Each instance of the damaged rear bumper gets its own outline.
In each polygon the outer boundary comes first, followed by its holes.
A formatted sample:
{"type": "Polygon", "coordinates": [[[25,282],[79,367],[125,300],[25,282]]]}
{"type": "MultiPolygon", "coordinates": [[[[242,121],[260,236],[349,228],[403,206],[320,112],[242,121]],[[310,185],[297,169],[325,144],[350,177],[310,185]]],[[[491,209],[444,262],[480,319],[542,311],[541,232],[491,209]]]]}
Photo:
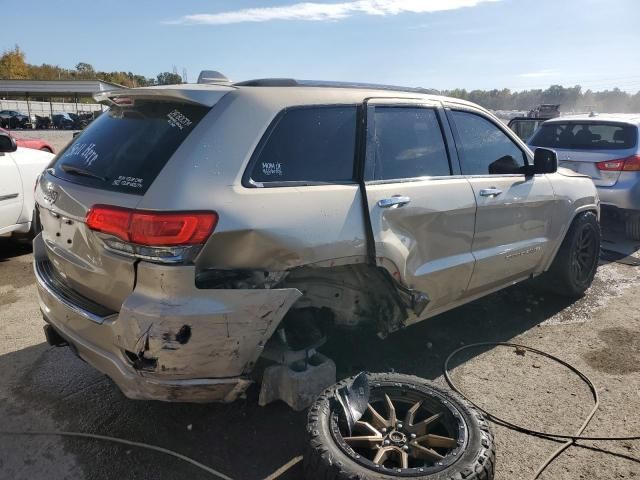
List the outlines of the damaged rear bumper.
{"type": "Polygon", "coordinates": [[[138,266],[136,288],[123,303],[120,312],[108,312],[92,307],[91,301],[80,302],[56,283],[43,240],[39,235],[34,241],[34,268],[38,286],[40,306],[46,321],[71,345],[81,358],[111,378],[128,398],[188,402],[235,401],[251,383],[248,377],[266,342],[271,336],[285,314],[301,294],[297,289],[202,290],[195,287],[194,266],[166,266],[140,262],[138,266]]]}

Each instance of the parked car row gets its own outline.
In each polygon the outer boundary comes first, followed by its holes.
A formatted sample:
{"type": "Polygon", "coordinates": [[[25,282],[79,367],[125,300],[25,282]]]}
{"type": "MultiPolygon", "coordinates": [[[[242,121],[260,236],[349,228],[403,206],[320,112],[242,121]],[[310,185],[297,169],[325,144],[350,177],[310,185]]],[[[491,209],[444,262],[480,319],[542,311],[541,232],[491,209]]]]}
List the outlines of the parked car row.
{"type": "Polygon", "coordinates": [[[96,118],[102,113],[98,111],[73,113],[67,112],[54,113],[52,116],[44,115],[32,115],[31,118],[26,114],[12,110],[4,110],[0,112],[0,128],[11,129],[29,129],[33,128],[40,129],[50,129],[48,128],[81,130],[85,128],[96,118]]]}
{"type": "Polygon", "coordinates": [[[54,114],[52,118],[52,126],[58,129],[77,130],[81,130],[87,127],[94,119],[98,117],[101,112],[80,113],[80,114],[64,112],[65,113],[54,114]]]}
{"type": "Polygon", "coordinates": [[[25,128],[33,128],[33,124],[29,116],[17,111],[11,110],[2,110],[0,113],[0,128],[8,128],[12,129],[25,128]]]}

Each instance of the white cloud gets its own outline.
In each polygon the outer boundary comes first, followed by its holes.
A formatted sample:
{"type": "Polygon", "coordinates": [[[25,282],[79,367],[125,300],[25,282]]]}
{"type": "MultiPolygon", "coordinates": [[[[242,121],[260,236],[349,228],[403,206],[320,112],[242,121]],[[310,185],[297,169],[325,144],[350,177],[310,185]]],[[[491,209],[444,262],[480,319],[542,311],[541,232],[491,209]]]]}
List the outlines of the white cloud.
{"type": "Polygon", "coordinates": [[[556,73],[558,73],[554,70],[539,70],[541,71],[537,71],[522,73],[517,76],[524,78],[538,78],[543,77],[550,76],[556,73]]]}
{"type": "Polygon", "coordinates": [[[465,7],[473,7],[483,3],[494,2],[502,0],[355,0],[336,3],[303,2],[285,6],[278,6],[258,8],[252,8],[209,14],[196,14],[186,15],[178,19],[165,22],[172,24],[196,24],[219,25],[249,22],[266,22],[276,20],[292,20],[315,21],[339,20],[356,15],[375,15],[379,16],[392,15],[403,13],[425,13],[459,9],[465,7]]]}

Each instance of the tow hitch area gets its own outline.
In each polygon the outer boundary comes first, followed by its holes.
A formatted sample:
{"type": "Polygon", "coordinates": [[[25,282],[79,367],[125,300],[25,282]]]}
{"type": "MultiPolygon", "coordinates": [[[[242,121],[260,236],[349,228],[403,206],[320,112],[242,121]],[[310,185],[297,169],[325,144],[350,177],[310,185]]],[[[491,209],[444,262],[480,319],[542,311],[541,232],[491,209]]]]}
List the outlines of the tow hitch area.
{"type": "Polygon", "coordinates": [[[336,367],[333,361],[312,348],[300,350],[290,350],[279,335],[275,335],[263,353],[263,357],[277,363],[266,368],[263,375],[259,399],[259,403],[262,407],[275,400],[281,400],[288,404],[294,411],[301,411],[310,405],[317,396],[325,389],[336,382],[336,367]]]}

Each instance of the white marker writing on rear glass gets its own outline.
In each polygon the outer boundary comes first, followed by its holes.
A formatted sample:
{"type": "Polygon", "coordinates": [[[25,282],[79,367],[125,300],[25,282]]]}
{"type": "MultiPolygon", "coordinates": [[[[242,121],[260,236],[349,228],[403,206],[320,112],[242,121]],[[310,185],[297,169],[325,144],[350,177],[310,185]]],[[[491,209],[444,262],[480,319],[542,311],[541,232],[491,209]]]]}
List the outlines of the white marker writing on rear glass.
{"type": "Polygon", "coordinates": [[[143,179],[135,177],[125,176],[119,175],[112,183],[112,185],[117,186],[125,186],[133,188],[138,188],[138,189],[143,187],[143,179]]]}
{"type": "Polygon", "coordinates": [[[71,146],[70,150],[63,156],[67,157],[80,156],[82,159],[84,164],[89,167],[97,160],[99,156],[95,149],[96,144],[92,143],[79,143],[71,146]]]}
{"type": "Polygon", "coordinates": [[[169,125],[179,128],[181,131],[185,127],[190,126],[193,122],[183,114],[179,110],[175,109],[167,115],[169,125]]]}
{"type": "Polygon", "coordinates": [[[269,176],[275,176],[273,175],[281,176],[283,175],[282,168],[282,164],[279,162],[262,162],[262,170],[264,175],[269,176]]]}

